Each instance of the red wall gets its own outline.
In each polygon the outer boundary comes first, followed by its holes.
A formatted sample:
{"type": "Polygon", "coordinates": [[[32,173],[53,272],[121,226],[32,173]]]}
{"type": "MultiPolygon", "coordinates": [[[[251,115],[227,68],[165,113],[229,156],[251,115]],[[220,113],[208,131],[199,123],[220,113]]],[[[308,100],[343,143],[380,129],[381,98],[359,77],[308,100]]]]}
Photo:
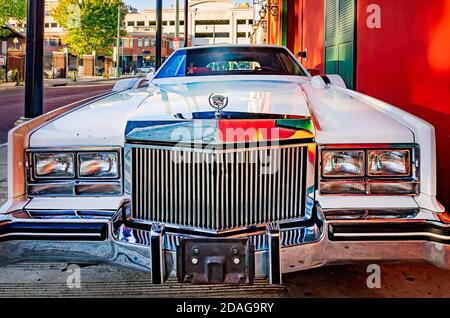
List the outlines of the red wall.
{"type": "Polygon", "coordinates": [[[433,0],[429,1],[417,0],[358,0],[357,41],[357,90],[381,99],[400,107],[434,125],[436,132],[438,155],[438,187],[439,199],[450,209],[450,167],[448,163],[450,159],[450,102],[450,0],[433,0]],[[368,15],[367,6],[373,3],[380,5],[381,9],[381,29],[368,29],[366,22],[368,15]]]}
{"type": "Polygon", "coordinates": [[[324,69],[324,7],[324,0],[298,0],[300,4],[299,14],[301,15],[298,20],[294,20],[294,24],[298,22],[300,30],[299,34],[301,35],[300,46],[299,52],[308,49],[308,58],[303,60],[302,62],[305,67],[313,69],[319,69],[322,73],[324,69]]]}

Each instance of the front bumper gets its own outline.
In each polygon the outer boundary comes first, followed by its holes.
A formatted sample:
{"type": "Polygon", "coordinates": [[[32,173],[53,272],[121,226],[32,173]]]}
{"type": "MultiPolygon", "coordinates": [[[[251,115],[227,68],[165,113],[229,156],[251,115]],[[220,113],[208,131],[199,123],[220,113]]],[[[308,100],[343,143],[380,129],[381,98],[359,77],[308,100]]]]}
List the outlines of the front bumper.
{"type": "MultiPolygon", "coordinates": [[[[248,237],[255,247],[254,258],[254,272],[256,277],[267,277],[271,283],[281,283],[281,274],[327,265],[351,263],[361,261],[383,262],[388,261],[425,261],[445,269],[450,269],[450,225],[439,218],[437,214],[423,210],[411,211],[400,217],[359,216],[353,211],[329,211],[316,207],[311,218],[306,221],[282,225],[270,224],[264,229],[255,228],[248,232],[224,234],[219,239],[242,237],[248,237]]],[[[182,232],[159,224],[145,225],[132,223],[126,219],[125,208],[115,211],[30,211],[21,210],[9,211],[0,215],[0,265],[28,261],[36,262],[57,261],[69,263],[109,263],[151,273],[152,283],[163,283],[168,277],[177,275],[177,246],[182,238],[202,238],[205,234],[182,232]]]]}

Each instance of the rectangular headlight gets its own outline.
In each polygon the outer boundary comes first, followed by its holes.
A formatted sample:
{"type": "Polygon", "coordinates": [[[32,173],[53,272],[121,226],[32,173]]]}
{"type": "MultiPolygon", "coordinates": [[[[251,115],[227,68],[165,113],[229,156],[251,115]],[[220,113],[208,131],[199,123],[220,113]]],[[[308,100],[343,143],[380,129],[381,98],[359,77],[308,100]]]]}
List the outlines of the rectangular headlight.
{"type": "Polygon", "coordinates": [[[389,177],[404,176],[409,176],[411,172],[411,161],[410,150],[368,150],[368,175],[371,176],[389,177]]]}
{"type": "Polygon", "coordinates": [[[72,178],[75,176],[74,161],[74,153],[35,153],[34,156],[35,178],[72,178]]]}
{"type": "Polygon", "coordinates": [[[365,152],[362,150],[334,151],[323,150],[322,153],[322,173],[323,177],[363,177],[365,174],[365,166],[364,162],[365,152]]]}
{"type": "Polygon", "coordinates": [[[119,178],[119,157],[117,152],[92,152],[88,153],[78,153],[79,167],[79,176],[82,178],[119,178]]]}

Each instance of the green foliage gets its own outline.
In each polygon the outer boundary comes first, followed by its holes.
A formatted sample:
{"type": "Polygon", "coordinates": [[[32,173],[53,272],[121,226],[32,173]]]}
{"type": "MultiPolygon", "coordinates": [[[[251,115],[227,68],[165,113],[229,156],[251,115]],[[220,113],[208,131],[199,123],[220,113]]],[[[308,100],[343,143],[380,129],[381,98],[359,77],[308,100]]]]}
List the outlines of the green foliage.
{"type": "Polygon", "coordinates": [[[65,41],[69,47],[72,54],[80,57],[86,54],[92,54],[93,50],[99,55],[112,55],[112,48],[116,42],[117,38],[117,30],[118,8],[121,7],[121,36],[127,35],[123,25],[127,12],[124,4],[122,0],[60,0],[56,8],[50,13],[60,25],[65,29],[66,33],[65,41]]]}
{"type": "MultiPolygon", "coordinates": [[[[0,26],[5,26],[10,20],[14,20],[18,22],[22,23],[26,17],[27,4],[26,0],[0,0],[0,26]]],[[[10,31],[8,29],[0,28],[0,36],[3,37],[9,35],[10,31]]]]}
{"type": "Polygon", "coordinates": [[[0,68],[0,82],[3,82],[5,79],[6,72],[4,68],[0,68]]]}
{"type": "Polygon", "coordinates": [[[18,69],[12,69],[14,70],[10,70],[8,73],[9,80],[13,82],[17,81],[19,76],[19,72],[18,69]]]}

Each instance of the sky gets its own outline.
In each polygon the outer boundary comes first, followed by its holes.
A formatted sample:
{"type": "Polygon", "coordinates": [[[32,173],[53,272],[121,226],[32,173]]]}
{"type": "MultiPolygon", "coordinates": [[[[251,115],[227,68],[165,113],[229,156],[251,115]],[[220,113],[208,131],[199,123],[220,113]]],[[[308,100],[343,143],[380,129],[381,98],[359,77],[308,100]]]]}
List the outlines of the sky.
{"type": "MultiPolygon", "coordinates": [[[[143,11],[144,8],[154,8],[155,6],[156,1],[154,0],[125,0],[125,3],[131,5],[139,10],[139,11],[143,11]]],[[[163,7],[169,7],[174,6],[175,2],[174,0],[163,0],[163,7]]],[[[234,0],[235,3],[246,2],[252,3],[251,2],[253,1],[251,0],[234,0]]],[[[185,0],[180,0],[180,7],[183,7],[184,1],[185,0]]]]}

